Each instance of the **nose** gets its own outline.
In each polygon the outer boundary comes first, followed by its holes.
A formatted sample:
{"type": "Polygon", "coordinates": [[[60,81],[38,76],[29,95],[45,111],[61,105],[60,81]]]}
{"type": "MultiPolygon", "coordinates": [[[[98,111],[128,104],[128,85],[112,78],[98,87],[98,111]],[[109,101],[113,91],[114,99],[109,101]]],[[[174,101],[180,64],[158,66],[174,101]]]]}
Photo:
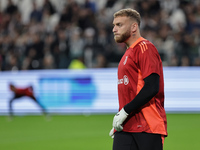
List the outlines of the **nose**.
{"type": "Polygon", "coordinates": [[[113,30],[113,34],[114,33],[117,31],[116,26],[114,26],[112,32],[113,30]]]}

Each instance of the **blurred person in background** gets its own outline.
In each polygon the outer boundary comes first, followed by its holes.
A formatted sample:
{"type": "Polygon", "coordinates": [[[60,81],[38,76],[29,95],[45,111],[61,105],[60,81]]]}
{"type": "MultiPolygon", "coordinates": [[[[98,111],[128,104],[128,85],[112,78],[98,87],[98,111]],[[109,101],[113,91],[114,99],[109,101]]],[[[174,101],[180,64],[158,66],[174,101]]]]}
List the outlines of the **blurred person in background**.
{"type": "Polygon", "coordinates": [[[38,33],[36,33],[30,34],[30,41],[26,43],[26,48],[25,52],[27,57],[29,57],[31,61],[28,69],[41,69],[42,67],[42,63],[44,56],[44,42],[41,38],[39,31],[38,33]]]}
{"type": "Polygon", "coordinates": [[[54,59],[52,55],[50,54],[52,53],[47,53],[44,55],[43,64],[43,69],[55,69],[54,63],[54,59]]]}
{"type": "Polygon", "coordinates": [[[105,56],[103,54],[99,53],[100,54],[97,54],[95,62],[94,68],[107,68],[107,62],[105,56]]]}
{"type": "Polygon", "coordinates": [[[41,11],[38,7],[37,9],[37,5],[35,1],[32,2],[32,7],[33,7],[31,12],[30,15],[30,22],[41,22],[42,18],[42,9],[41,11]]]}
{"type": "MultiPolygon", "coordinates": [[[[84,62],[87,68],[94,68],[98,54],[102,52],[102,48],[108,67],[116,67],[120,59],[124,52],[121,44],[115,43],[112,37],[111,26],[113,12],[114,12],[127,6],[139,10],[142,17],[141,24],[141,35],[142,35],[156,46],[163,62],[163,65],[168,66],[171,64],[171,60],[174,55],[178,58],[178,66],[181,66],[181,58],[185,52],[189,53],[190,65],[192,65],[195,58],[200,56],[199,48],[200,38],[199,30],[200,30],[200,1],[185,1],[167,0],[159,1],[155,0],[147,1],[118,1],[114,0],[98,1],[93,1],[89,0],[81,1],[77,0],[57,1],[48,0],[32,1],[8,0],[10,1],[2,1],[2,8],[0,11],[0,54],[2,58],[1,69],[2,71],[9,70],[13,70],[9,63],[8,58],[12,57],[13,53],[9,53],[10,50],[16,52],[13,54],[17,57],[17,65],[18,70],[27,69],[43,69],[43,59],[47,59],[46,58],[44,53],[41,58],[34,59],[34,61],[27,56],[27,47],[33,44],[33,36],[31,36],[39,32],[40,38],[40,43],[45,41],[45,35],[51,33],[52,35],[56,35],[51,52],[54,58],[54,63],[55,69],[68,68],[70,61],[70,55],[62,57],[63,53],[62,48],[59,48],[57,44],[62,45],[58,36],[60,29],[65,34],[66,40],[70,41],[71,37],[71,32],[77,28],[81,29],[80,39],[83,39],[83,43],[76,44],[84,46],[80,47],[84,54],[84,62]],[[84,33],[88,32],[88,28],[94,30],[93,41],[87,40],[84,33]],[[183,46],[185,39],[185,34],[189,34],[191,39],[187,47],[183,46]],[[28,4],[27,8],[23,8],[22,2],[28,4]],[[177,42],[176,34],[180,34],[180,38],[177,42]],[[25,42],[19,43],[19,39],[24,39],[25,42]],[[67,61],[63,61],[66,57],[67,61]]],[[[68,51],[71,52],[69,43],[67,43],[68,51]]],[[[47,48],[42,48],[40,53],[42,53],[47,48]]],[[[36,53],[39,51],[35,48],[36,53]]]]}
{"type": "Polygon", "coordinates": [[[9,86],[10,90],[14,93],[14,95],[9,101],[9,111],[10,119],[12,119],[14,115],[13,111],[13,107],[12,106],[14,101],[19,100],[19,98],[21,98],[25,96],[30,98],[41,108],[42,112],[46,117],[47,113],[47,112],[44,106],[38,101],[34,95],[33,87],[31,86],[30,86],[23,88],[19,88],[14,85],[15,84],[10,83],[9,86]]]}
{"type": "Polygon", "coordinates": [[[196,57],[194,60],[193,65],[196,66],[200,66],[200,57],[196,57]]]}
{"type": "Polygon", "coordinates": [[[8,3],[6,8],[5,11],[7,14],[13,15],[18,11],[18,7],[14,4],[12,0],[8,0],[8,3]]]}
{"type": "Polygon", "coordinates": [[[67,68],[68,67],[70,62],[69,47],[69,38],[67,34],[66,30],[62,29],[60,29],[56,31],[56,37],[53,48],[53,53],[52,53],[54,57],[56,63],[56,67],[59,69],[67,68]]]}
{"type": "Polygon", "coordinates": [[[75,58],[72,60],[71,61],[69,65],[68,69],[85,69],[86,67],[84,63],[84,58],[82,56],[78,56],[80,57],[75,58]]]}
{"type": "Polygon", "coordinates": [[[190,61],[188,56],[182,56],[181,58],[181,62],[180,66],[190,66],[190,61]]]}
{"type": "Polygon", "coordinates": [[[114,38],[117,43],[125,43],[127,47],[126,51],[120,61],[118,67],[118,82],[119,112],[114,116],[113,123],[113,127],[110,132],[109,135],[114,138],[113,145],[113,150],[163,150],[164,139],[167,135],[167,122],[166,115],[164,107],[164,87],[163,68],[161,59],[159,54],[155,46],[150,42],[142,37],[140,33],[140,21],[141,23],[140,14],[136,10],[128,8],[129,9],[122,9],[118,11],[114,14],[113,27],[114,38]]]}
{"type": "Polygon", "coordinates": [[[69,48],[70,52],[69,50],[70,59],[72,60],[81,57],[79,56],[83,56],[84,41],[82,37],[81,36],[82,32],[80,28],[76,28],[74,29],[73,29],[70,35],[69,42],[69,48]]]}

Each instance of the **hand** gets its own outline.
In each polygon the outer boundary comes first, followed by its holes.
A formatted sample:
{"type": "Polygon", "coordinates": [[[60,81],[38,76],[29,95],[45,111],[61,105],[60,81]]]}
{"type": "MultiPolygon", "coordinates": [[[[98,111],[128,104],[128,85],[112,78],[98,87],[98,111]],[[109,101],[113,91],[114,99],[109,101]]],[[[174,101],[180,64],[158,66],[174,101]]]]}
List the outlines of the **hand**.
{"type": "Polygon", "coordinates": [[[109,133],[109,136],[112,136],[110,137],[114,139],[114,129],[113,127],[109,133]]]}
{"type": "Polygon", "coordinates": [[[113,121],[113,125],[114,129],[118,131],[122,131],[123,130],[123,126],[122,125],[125,120],[126,119],[128,115],[125,111],[123,107],[114,117],[113,121]]]}
{"type": "Polygon", "coordinates": [[[125,111],[123,107],[114,117],[113,121],[113,125],[114,129],[118,131],[122,131],[123,130],[123,126],[122,125],[125,120],[126,119],[128,115],[125,111]]]}

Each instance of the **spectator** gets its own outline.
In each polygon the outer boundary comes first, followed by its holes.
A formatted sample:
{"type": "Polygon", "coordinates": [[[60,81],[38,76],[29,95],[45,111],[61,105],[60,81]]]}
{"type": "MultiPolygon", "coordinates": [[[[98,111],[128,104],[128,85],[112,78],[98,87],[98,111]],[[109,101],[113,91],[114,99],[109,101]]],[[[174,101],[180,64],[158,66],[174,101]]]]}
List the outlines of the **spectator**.
{"type": "Polygon", "coordinates": [[[200,57],[196,57],[194,60],[193,65],[194,66],[200,66],[200,57]]]}
{"type": "Polygon", "coordinates": [[[19,70],[28,69],[59,69],[68,68],[71,60],[83,57],[84,61],[84,65],[88,68],[96,67],[103,58],[99,55],[103,55],[107,65],[98,65],[104,67],[116,67],[123,53],[126,48],[124,44],[119,45],[113,42],[112,23],[113,18],[112,13],[124,7],[132,7],[140,12],[142,16],[141,28],[141,32],[144,37],[156,45],[164,65],[169,66],[173,65],[181,66],[182,57],[187,55],[189,59],[189,65],[193,65],[198,64],[197,58],[200,57],[200,33],[200,2],[196,1],[195,2],[185,1],[166,0],[160,1],[155,0],[149,1],[127,1],[107,0],[104,2],[86,0],[81,3],[77,0],[69,0],[63,3],[62,10],[58,10],[55,4],[58,1],[44,0],[40,8],[36,0],[29,2],[32,7],[32,11],[27,15],[22,8],[17,6],[19,0],[8,0],[5,6],[0,13],[0,55],[1,59],[0,68],[2,71],[15,69],[19,70]],[[28,23],[23,22],[24,14],[30,18],[28,23]],[[13,58],[12,62],[9,58],[13,58]],[[174,63],[170,62],[174,59],[174,63]]]}
{"type": "Polygon", "coordinates": [[[84,63],[84,60],[82,56],[81,56],[77,58],[72,60],[70,63],[68,68],[71,69],[85,69],[86,67],[84,63]]]}
{"type": "Polygon", "coordinates": [[[58,69],[64,68],[68,68],[69,62],[70,64],[69,48],[69,40],[64,29],[59,29],[56,33],[56,39],[54,43],[53,54],[54,58],[56,62],[56,65],[58,69]]]}
{"type": "Polygon", "coordinates": [[[50,15],[53,15],[56,11],[53,5],[50,0],[44,0],[44,2],[42,8],[43,13],[44,11],[48,11],[50,15]]]}
{"type": "Polygon", "coordinates": [[[35,1],[32,2],[32,7],[33,7],[31,12],[30,15],[30,22],[33,22],[31,21],[36,22],[41,22],[42,18],[42,11],[37,8],[37,5],[35,1]]]}
{"type": "Polygon", "coordinates": [[[52,55],[50,53],[46,53],[44,56],[43,63],[43,69],[55,69],[54,63],[54,59],[52,55]]]}
{"type": "Polygon", "coordinates": [[[5,13],[9,14],[11,16],[15,14],[18,10],[18,7],[14,4],[12,0],[8,0],[8,2],[7,6],[5,10],[5,13]]]}
{"type": "Polygon", "coordinates": [[[181,61],[181,66],[190,66],[190,61],[188,56],[182,56],[181,61]]]}
{"type": "Polygon", "coordinates": [[[81,34],[81,29],[79,28],[77,28],[72,31],[74,32],[72,32],[70,37],[72,38],[69,39],[69,43],[70,55],[70,59],[75,59],[80,57],[83,56],[84,41],[81,36],[82,32],[81,34]]]}

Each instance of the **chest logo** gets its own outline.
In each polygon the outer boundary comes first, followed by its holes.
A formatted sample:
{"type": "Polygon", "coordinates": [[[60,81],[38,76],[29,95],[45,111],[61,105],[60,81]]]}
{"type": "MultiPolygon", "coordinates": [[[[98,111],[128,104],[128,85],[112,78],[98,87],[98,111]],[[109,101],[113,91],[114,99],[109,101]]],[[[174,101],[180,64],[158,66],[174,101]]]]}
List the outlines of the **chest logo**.
{"type": "Polygon", "coordinates": [[[125,65],[127,61],[128,57],[129,56],[126,56],[124,61],[123,64],[125,65]]]}
{"type": "Polygon", "coordinates": [[[125,74],[123,78],[124,82],[124,85],[127,85],[129,82],[129,80],[127,76],[125,74]]]}

